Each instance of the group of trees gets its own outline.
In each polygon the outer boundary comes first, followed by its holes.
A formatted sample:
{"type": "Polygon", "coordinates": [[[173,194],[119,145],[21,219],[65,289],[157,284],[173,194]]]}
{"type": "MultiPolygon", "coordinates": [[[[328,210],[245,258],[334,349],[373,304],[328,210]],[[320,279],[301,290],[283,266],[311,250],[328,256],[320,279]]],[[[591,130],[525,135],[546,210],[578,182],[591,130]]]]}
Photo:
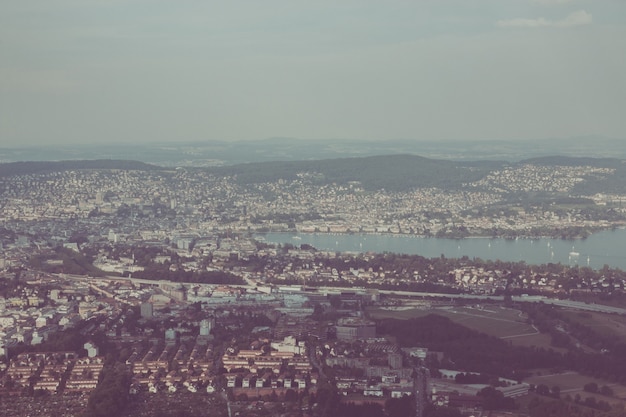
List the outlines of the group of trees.
{"type": "MultiPolygon", "coordinates": [[[[576,394],[573,399],[568,393],[563,401],[557,402],[548,402],[540,401],[536,399],[531,402],[529,408],[533,416],[533,409],[535,414],[540,415],[548,410],[556,414],[548,414],[552,416],[566,415],[558,413],[572,412],[574,416],[583,411],[584,407],[611,413],[610,415],[623,416],[623,406],[615,407],[616,409],[608,402],[604,400],[599,400],[593,396],[582,398],[580,394],[576,394]]],[[[546,397],[551,397],[558,400],[561,399],[561,390],[557,385],[550,388],[544,383],[534,387],[534,392],[539,395],[546,397]]],[[[613,391],[606,385],[599,390],[596,383],[591,382],[584,386],[584,391],[592,393],[599,393],[609,396],[613,396],[613,391]]],[[[589,415],[595,416],[596,411],[591,411],[589,415]]]]}
{"type": "Polygon", "coordinates": [[[226,271],[188,271],[181,269],[171,270],[168,265],[156,264],[152,264],[141,271],[137,271],[132,274],[136,278],[162,280],[166,280],[174,282],[188,282],[210,284],[231,284],[240,285],[245,284],[245,279],[226,271]]]}
{"type": "MultiPolygon", "coordinates": [[[[557,263],[550,263],[542,265],[529,265],[522,261],[515,262],[464,257],[458,258],[448,258],[444,256],[429,258],[417,255],[390,253],[381,253],[367,256],[359,255],[340,254],[333,258],[326,257],[307,247],[314,255],[314,261],[299,259],[283,253],[276,257],[251,256],[248,260],[234,262],[242,266],[253,268],[257,271],[272,269],[282,270],[288,266],[293,269],[303,268],[307,263],[336,269],[339,273],[339,279],[326,279],[314,275],[307,279],[307,285],[343,286],[347,285],[368,286],[383,289],[426,291],[444,293],[457,293],[461,290],[455,287],[455,278],[451,271],[455,269],[466,267],[483,268],[487,271],[501,271],[502,277],[507,280],[507,287],[498,289],[499,294],[511,295],[528,294],[539,294],[541,290],[523,282],[524,277],[528,282],[537,277],[548,277],[555,280],[564,292],[561,296],[575,298],[575,293],[567,294],[570,290],[599,288],[602,292],[592,297],[610,298],[614,301],[626,301],[626,296],[618,290],[620,281],[626,278],[626,271],[606,267],[596,270],[586,267],[571,267],[557,263]],[[385,272],[385,279],[374,283],[356,278],[349,270],[370,269],[375,272],[385,272]],[[593,282],[601,281],[608,287],[593,286],[593,282]],[[343,280],[343,276],[349,276],[350,280],[343,280]]],[[[290,280],[274,280],[277,284],[302,284],[301,280],[294,278],[290,280]]],[[[294,247],[290,243],[283,247],[294,247]]]]}
{"type": "Polygon", "coordinates": [[[525,304],[521,306],[528,315],[530,320],[541,331],[552,335],[552,341],[555,346],[568,348],[569,352],[563,356],[559,363],[567,367],[592,376],[600,377],[626,384],[626,363],[623,359],[626,355],[626,343],[616,334],[612,335],[598,332],[590,325],[583,324],[591,313],[580,312],[577,316],[565,314],[559,309],[549,305],[541,304],[525,304]],[[577,347],[574,340],[592,348],[603,353],[586,353],[577,347]]]}
{"type": "Polygon", "coordinates": [[[129,389],[131,381],[131,376],[126,366],[122,363],[115,363],[107,365],[103,370],[100,382],[96,388],[92,392],[89,397],[85,417],[107,417],[119,415],[127,406],[129,399],[129,389]]]}
{"type": "Polygon", "coordinates": [[[95,267],[86,256],[71,249],[60,246],[46,253],[42,253],[32,256],[29,261],[30,265],[33,269],[54,273],[63,273],[80,275],[101,276],[106,276],[105,272],[95,267]],[[50,261],[60,261],[58,262],[48,262],[50,261]]]}
{"type": "MultiPolygon", "coordinates": [[[[553,397],[558,399],[560,396],[561,391],[560,387],[555,385],[550,388],[548,385],[544,384],[539,384],[538,386],[534,387],[534,392],[535,392],[540,395],[544,396],[553,397]]],[[[531,389],[532,391],[532,386],[531,389]]]]}
{"type": "MultiPolygon", "coordinates": [[[[341,401],[336,393],[332,388],[319,390],[314,400],[316,400],[321,411],[320,416],[337,417],[403,417],[415,415],[415,401],[413,397],[409,396],[404,396],[400,398],[391,398],[386,400],[384,405],[374,402],[369,402],[357,404],[349,401],[341,401]]],[[[436,417],[436,414],[431,415],[436,417]]]]}
{"type": "Polygon", "coordinates": [[[598,393],[605,396],[610,397],[614,396],[614,392],[609,386],[605,385],[601,386],[603,387],[599,387],[597,383],[593,382],[592,382],[585,384],[583,388],[586,392],[594,393],[598,393]]]}
{"type": "Polygon", "coordinates": [[[582,402],[563,401],[559,400],[536,397],[531,400],[528,405],[528,409],[530,417],[620,417],[624,416],[624,410],[607,408],[606,405],[598,409],[596,399],[592,397],[582,402]]]}
{"type": "Polygon", "coordinates": [[[494,387],[489,386],[482,389],[477,395],[481,398],[481,402],[482,406],[485,410],[501,410],[506,409],[506,410],[518,408],[513,398],[507,397],[500,391],[495,389],[494,387]]]}

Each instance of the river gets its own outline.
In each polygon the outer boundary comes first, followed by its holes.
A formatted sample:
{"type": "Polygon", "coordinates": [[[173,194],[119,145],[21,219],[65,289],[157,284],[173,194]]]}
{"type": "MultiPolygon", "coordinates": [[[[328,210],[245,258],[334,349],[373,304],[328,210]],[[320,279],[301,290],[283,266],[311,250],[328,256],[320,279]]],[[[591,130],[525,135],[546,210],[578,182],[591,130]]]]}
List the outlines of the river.
{"type": "Polygon", "coordinates": [[[524,261],[528,264],[560,263],[566,265],[588,266],[594,269],[601,269],[605,264],[610,267],[626,270],[626,228],[594,233],[585,239],[570,240],[547,238],[523,238],[515,239],[493,238],[475,238],[451,239],[402,235],[380,234],[320,234],[269,233],[261,235],[268,243],[288,243],[298,246],[304,243],[309,244],[320,250],[347,252],[389,252],[420,255],[429,258],[443,256],[451,258],[459,258],[465,256],[487,260],[524,261]]]}

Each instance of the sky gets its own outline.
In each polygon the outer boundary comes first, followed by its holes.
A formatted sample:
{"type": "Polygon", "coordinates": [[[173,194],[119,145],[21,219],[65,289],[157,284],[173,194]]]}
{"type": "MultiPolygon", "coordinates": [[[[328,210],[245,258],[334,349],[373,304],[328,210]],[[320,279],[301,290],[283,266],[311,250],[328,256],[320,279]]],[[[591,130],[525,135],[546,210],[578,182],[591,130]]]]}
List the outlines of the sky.
{"type": "Polygon", "coordinates": [[[36,146],[62,144],[142,143],[262,139],[276,136],[309,139],[522,140],[597,135],[626,140],[626,0],[231,0],[36,0],[20,1],[0,0],[0,147],[36,146]]]}

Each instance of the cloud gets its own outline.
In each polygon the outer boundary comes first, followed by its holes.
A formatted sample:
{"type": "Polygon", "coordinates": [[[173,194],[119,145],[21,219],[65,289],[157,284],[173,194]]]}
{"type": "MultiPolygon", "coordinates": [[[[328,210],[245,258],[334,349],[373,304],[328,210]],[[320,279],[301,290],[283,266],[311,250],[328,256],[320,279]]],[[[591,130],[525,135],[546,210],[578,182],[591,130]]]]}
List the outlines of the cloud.
{"type": "Polygon", "coordinates": [[[567,4],[572,2],[574,0],[530,0],[534,3],[535,3],[548,6],[557,5],[562,5],[567,4]]]}
{"type": "MultiPolygon", "coordinates": [[[[564,28],[591,24],[593,20],[592,15],[584,10],[580,10],[570,14],[562,19],[556,20],[552,20],[541,17],[540,18],[532,19],[521,18],[506,20],[500,20],[495,24],[499,27],[537,28],[538,27],[549,27],[564,28]]],[[[567,1],[565,0],[552,0],[555,1],[567,1]]]]}

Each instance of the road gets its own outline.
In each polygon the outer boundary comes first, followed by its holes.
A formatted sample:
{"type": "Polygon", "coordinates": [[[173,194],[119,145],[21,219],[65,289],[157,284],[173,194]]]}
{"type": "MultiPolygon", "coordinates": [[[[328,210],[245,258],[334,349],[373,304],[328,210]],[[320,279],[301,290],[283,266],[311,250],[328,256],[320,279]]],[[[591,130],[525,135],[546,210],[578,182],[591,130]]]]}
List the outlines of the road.
{"type": "Polygon", "coordinates": [[[424,408],[427,401],[427,370],[420,365],[414,367],[415,376],[414,381],[414,388],[415,410],[416,408],[415,417],[423,417],[424,412],[424,408]]]}

